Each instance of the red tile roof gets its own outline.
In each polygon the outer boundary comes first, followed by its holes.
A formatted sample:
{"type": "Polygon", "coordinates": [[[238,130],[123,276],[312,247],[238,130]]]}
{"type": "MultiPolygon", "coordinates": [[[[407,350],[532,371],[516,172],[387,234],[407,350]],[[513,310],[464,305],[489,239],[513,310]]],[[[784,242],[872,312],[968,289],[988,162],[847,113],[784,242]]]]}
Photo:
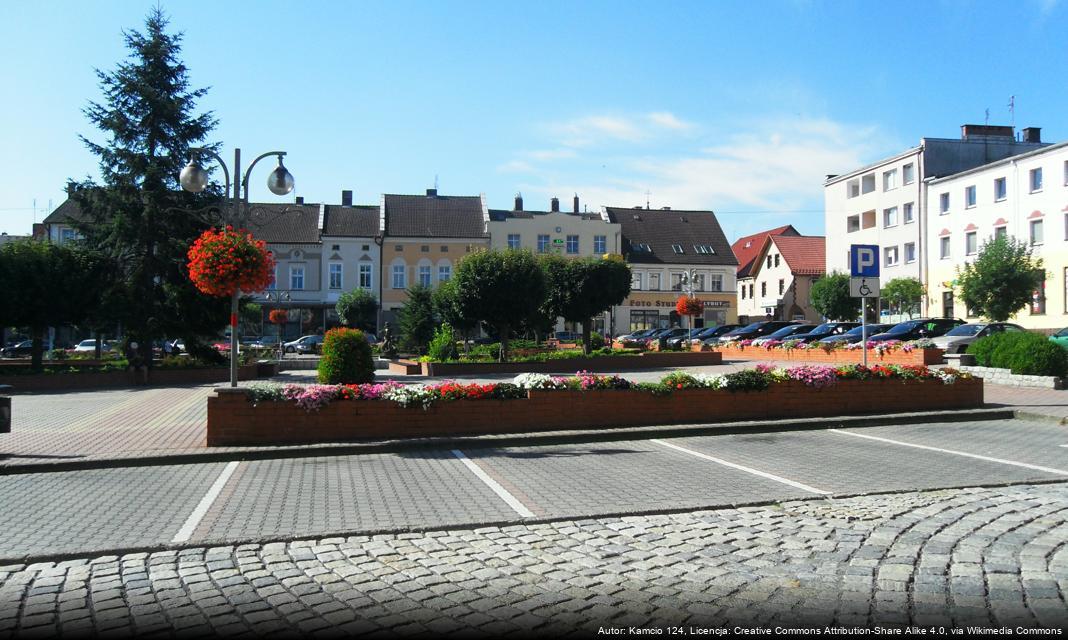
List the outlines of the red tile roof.
{"type": "Polygon", "coordinates": [[[769,238],[768,242],[774,242],[794,275],[824,275],[826,268],[825,245],[825,236],[788,236],[780,235],[769,238]]]}
{"type": "Polygon", "coordinates": [[[740,238],[732,244],[732,249],[738,261],[737,277],[746,277],[749,273],[755,259],[769,236],[796,236],[800,235],[792,225],[785,225],[780,227],[740,238]]]}

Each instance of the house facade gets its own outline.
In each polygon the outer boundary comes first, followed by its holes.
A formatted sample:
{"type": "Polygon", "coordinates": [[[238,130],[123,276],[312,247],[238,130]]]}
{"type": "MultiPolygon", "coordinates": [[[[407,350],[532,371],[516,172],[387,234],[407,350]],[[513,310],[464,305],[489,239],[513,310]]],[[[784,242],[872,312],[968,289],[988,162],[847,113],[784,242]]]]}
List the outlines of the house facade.
{"type": "Polygon", "coordinates": [[[1009,320],[1031,329],[1052,330],[1068,326],[1068,143],[1061,143],[928,182],[929,202],[926,233],[931,239],[930,266],[927,284],[927,305],[931,316],[973,318],[973,313],[958,299],[957,270],[975,259],[984,242],[996,236],[1007,235],[1029,243],[1035,258],[1041,258],[1046,275],[1043,285],[1032,293],[1031,304],[1009,320]],[[948,201],[949,207],[940,206],[948,201]]]}
{"type": "Polygon", "coordinates": [[[818,236],[773,235],[768,234],[752,262],[745,281],[739,281],[738,307],[739,321],[743,323],[764,320],[793,320],[815,323],[822,322],[822,317],[812,306],[810,296],[812,283],[824,274],[825,254],[825,238],[818,236]]]}
{"type": "Polygon", "coordinates": [[[928,204],[927,180],[958,173],[1008,157],[1041,148],[1039,128],[1024,129],[1022,141],[1017,141],[1012,127],[963,124],[961,139],[923,138],[918,146],[845,174],[828,176],[824,184],[825,203],[826,271],[849,273],[849,247],[853,244],[879,245],[883,282],[900,277],[912,277],[924,282],[928,279],[930,241],[924,218],[930,207],[952,208],[958,203],[941,200],[928,204]]]}
{"type": "Polygon", "coordinates": [[[632,272],[631,293],[624,302],[613,310],[607,331],[613,335],[646,328],[680,326],[684,323],[675,310],[677,298],[687,292],[686,276],[692,271],[696,277],[692,283],[695,296],[704,302],[704,314],[694,319],[694,326],[709,326],[737,322],[736,283],[737,261],[713,211],[654,210],[607,207],[605,213],[609,221],[620,226],[622,253],[632,272]]]}
{"type": "Polygon", "coordinates": [[[524,211],[522,197],[517,194],[513,210],[489,210],[488,228],[491,248],[499,250],[512,249],[527,249],[535,253],[554,253],[568,257],[602,257],[607,254],[620,254],[620,225],[609,221],[603,212],[592,213],[580,212],[578,196],[574,197],[572,211],[564,212],[560,210],[559,201],[553,197],[549,211],[524,211]]]}
{"type": "Polygon", "coordinates": [[[777,235],[798,236],[799,232],[791,225],[786,225],[777,228],[742,237],[735,241],[732,245],[732,250],[739,263],[736,271],[738,297],[737,301],[738,309],[738,322],[744,324],[750,322],[755,318],[763,319],[763,309],[756,306],[754,295],[755,287],[752,272],[759,254],[763,248],[766,240],[769,236],[777,235]]]}

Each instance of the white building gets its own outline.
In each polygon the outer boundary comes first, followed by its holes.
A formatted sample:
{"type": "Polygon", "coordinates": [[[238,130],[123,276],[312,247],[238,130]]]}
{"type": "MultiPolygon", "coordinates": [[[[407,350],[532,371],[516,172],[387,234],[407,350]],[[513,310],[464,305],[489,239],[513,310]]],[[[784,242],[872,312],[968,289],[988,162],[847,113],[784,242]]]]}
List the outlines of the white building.
{"type": "Polygon", "coordinates": [[[1068,143],[1060,143],[928,182],[929,199],[925,235],[931,238],[927,287],[929,316],[972,318],[971,313],[960,301],[956,282],[958,269],[975,258],[984,241],[999,235],[1009,235],[1031,244],[1034,257],[1042,259],[1046,277],[1043,287],[1033,293],[1031,305],[1010,320],[1031,329],[1060,329],[1068,324],[1068,143]]]}
{"type": "MultiPolygon", "coordinates": [[[[928,265],[926,259],[929,243],[922,218],[928,208],[925,180],[953,174],[1042,147],[1039,128],[1024,129],[1022,142],[1015,139],[1012,127],[963,124],[961,139],[923,138],[917,146],[896,155],[844,174],[828,176],[825,184],[826,271],[849,272],[849,246],[853,244],[871,244],[880,246],[882,280],[886,282],[897,277],[912,277],[926,282],[928,265]]],[[[953,202],[947,203],[934,202],[933,207],[953,206],[953,202]]]]}

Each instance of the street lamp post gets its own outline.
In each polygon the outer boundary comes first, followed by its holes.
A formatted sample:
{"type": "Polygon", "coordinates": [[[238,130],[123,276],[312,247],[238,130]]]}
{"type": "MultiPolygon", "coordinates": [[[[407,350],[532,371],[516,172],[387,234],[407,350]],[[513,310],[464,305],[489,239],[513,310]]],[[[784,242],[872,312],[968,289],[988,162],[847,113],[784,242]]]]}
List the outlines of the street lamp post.
{"type": "MultiPolygon", "coordinates": [[[[244,228],[247,222],[247,214],[250,172],[260,160],[275,155],[278,159],[278,166],[273,170],[268,178],[267,185],[271,192],[279,196],[289,194],[294,188],[294,178],[285,167],[282,161],[287,152],[273,151],[262,154],[252,161],[242,177],[241,170],[241,152],[239,148],[235,149],[233,168],[234,183],[232,197],[230,193],[231,187],[230,172],[222,158],[212,150],[207,148],[190,148],[191,159],[180,173],[180,184],[184,190],[194,193],[202,192],[207,186],[209,181],[208,172],[199,164],[199,155],[206,155],[216,160],[222,168],[224,173],[226,198],[230,198],[228,212],[220,216],[222,222],[237,229],[244,228]]],[[[231,299],[230,376],[230,387],[237,387],[238,305],[241,291],[235,290],[231,299]]]]}
{"type": "MultiPolygon", "coordinates": [[[[692,300],[694,297],[694,284],[697,278],[697,269],[692,269],[687,272],[684,272],[681,277],[682,283],[686,290],[688,298],[692,300]]],[[[689,324],[691,325],[688,329],[686,336],[686,342],[688,349],[692,344],[692,325],[694,321],[692,319],[689,324]]]]}

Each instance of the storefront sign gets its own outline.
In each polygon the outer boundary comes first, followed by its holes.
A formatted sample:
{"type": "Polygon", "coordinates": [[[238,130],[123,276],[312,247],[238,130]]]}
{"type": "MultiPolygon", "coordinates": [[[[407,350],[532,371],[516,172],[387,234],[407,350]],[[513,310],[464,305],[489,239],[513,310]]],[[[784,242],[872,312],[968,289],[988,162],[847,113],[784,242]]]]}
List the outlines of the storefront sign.
{"type": "MultiPolygon", "coordinates": [[[[624,301],[623,306],[657,308],[669,308],[674,309],[676,305],[676,300],[635,300],[629,299],[624,301]]],[[[732,304],[728,301],[703,300],[703,304],[704,308],[729,308],[732,304]]]]}

